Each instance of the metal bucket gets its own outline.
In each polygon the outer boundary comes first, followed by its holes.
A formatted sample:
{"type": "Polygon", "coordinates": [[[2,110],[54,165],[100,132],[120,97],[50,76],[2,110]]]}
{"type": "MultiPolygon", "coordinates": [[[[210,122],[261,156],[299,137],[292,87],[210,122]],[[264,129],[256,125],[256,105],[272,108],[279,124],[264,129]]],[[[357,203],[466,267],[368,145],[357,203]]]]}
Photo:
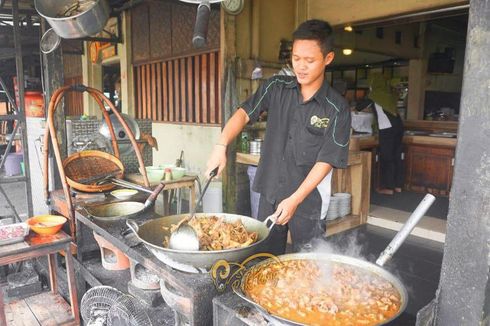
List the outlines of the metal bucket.
{"type": "Polygon", "coordinates": [[[109,17],[110,9],[107,0],[95,0],[93,6],[82,12],[72,16],[64,17],[58,17],[62,14],[70,7],[81,1],[79,0],[35,0],[35,6],[36,10],[42,17],[46,19],[53,29],[60,37],[68,39],[81,38],[93,35],[103,30],[109,17]]]}

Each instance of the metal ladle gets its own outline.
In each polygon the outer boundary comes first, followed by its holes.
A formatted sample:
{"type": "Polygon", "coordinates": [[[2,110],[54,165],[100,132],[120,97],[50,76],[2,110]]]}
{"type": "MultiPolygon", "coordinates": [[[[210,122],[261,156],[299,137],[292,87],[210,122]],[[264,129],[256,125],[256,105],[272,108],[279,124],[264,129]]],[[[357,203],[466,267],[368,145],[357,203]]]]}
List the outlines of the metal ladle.
{"type": "Polygon", "coordinates": [[[197,208],[200,204],[212,179],[216,176],[218,171],[218,166],[210,172],[209,177],[204,187],[196,204],[191,211],[189,217],[184,220],[178,227],[176,230],[171,233],[169,241],[169,249],[191,251],[199,251],[199,239],[197,234],[195,230],[188,224],[194,217],[196,213],[197,208]]]}

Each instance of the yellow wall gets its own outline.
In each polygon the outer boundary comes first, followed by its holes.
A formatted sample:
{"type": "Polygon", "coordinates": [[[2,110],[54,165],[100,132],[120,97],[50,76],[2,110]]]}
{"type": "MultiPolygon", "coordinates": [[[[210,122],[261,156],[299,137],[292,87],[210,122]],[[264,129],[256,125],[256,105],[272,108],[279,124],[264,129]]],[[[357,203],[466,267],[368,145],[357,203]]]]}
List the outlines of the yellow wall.
{"type": "Polygon", "coordinates": [[[277,62],[280,42],[281,38],[291,39],[291,34],[295,27],[295,16],[296,0],[246,0],[244,9],[236,18],[237,56],[244,58],[250,58],[257,59],[268,62],[277,62]]]}
{"type": "Polygon", "coordinates": [[[428,0],[424,1],[418,0],[405,0],[401,1],[389,0],[375,0],[369,1],[363,0],[308,0],[306,3],[306,10],[308,18],[315,18],[327,20],[333,25],[339,25],[348,23],[357,22],[403,14],[427,10],[437,8],[454,6],[460,4],[467,4],[469,1],[453,0],[428,0]]]}

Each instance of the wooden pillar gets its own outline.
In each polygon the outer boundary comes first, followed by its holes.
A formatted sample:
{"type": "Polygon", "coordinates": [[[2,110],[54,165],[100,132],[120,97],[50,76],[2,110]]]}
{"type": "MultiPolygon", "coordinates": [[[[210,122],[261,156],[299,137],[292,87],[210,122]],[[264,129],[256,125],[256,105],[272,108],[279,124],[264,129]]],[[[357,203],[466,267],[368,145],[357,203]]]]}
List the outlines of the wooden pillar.
{"type": "MultiPolygon", "coordinates": [[[[222,68],[221,78],[221,96],[222,126],[224,126],[234,111],[234,105],[233,96],[234,90],[228,89],[230,86],[227,80],[230,76],[230,70],[234,70],[236,66],[236,20],[235,16],[226,14],[222,8],[221,12],[220,33],[220,49],[221,57],[220,64],[222,68]]],[[[225,212],[232,213],[236,211],[236,177],[235,173],[236,169],[236,147],[233,143],[228,146],[227,153],[227,166],[222,176],[223,180],[223,208],[225,212]]],[[[236,79],[236,72],[234,77],[236,79]]]]}
{"type": "Polygon", "coordinates": [[[131,53],[132,55],[131,32],[131,10],[127,10],[122,13],[122,17],[121,21],[122,25],[122,34],[123,42],[117,46],[120,59],[121,88],[122,100],[122,112],[130,115],[134,117],[135,116],[134,93],[132,62],[131,53]]]}

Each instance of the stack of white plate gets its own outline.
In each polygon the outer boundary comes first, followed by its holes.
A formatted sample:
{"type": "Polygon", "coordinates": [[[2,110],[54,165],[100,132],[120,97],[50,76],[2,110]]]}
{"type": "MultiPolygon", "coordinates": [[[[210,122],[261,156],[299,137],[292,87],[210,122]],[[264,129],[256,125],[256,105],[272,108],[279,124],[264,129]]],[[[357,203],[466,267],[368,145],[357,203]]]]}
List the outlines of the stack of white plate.
{"type": "Polygon", "coordinates": [[[338,213],[339,217],[342,217],[350,214],[351,212],[351,197],[352,197],[350,193],[336,193],[331,197],[336,198],[338,198],[338,213]]]}
{"type": "Polygon", "coordinates": [[[333,220],[339,217],[340,217],[339,212],[339,208],[340,198],[332,196],[331,195],[329,205],[326,217],[326,220],[333,220]]]}

